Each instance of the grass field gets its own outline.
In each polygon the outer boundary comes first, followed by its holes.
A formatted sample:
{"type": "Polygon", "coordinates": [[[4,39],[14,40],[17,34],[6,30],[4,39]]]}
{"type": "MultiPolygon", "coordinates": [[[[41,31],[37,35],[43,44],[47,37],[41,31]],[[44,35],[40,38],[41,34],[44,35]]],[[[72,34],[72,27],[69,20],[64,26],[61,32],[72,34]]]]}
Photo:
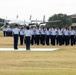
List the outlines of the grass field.
{"type": "MultiPolygon", "coordinates": [[[[59,50],[50,52],[37,52],[27,51],[25,52],[26,51],[16,52],[5,52],[1,51],[0,54],[0,75],[76,75],[76,45],[74,46],[60,46],[62,47],[58,46],[45,46],[47,45],[43,46],[38,46],[34,45],[36,46],[30,46],[33,47],[41,47],[39,48],[44,47],[53,48],[57,47],[55,48],[60,48],[59,50]]],[[[0,48],[5,48],[10,47],[8,48],[12,47],[13,49],[13,37],[3,37],[1,30],[0,32],[0,48]]],[[[25,45],[21,46],[19,44],[19,48],[25,48],[25,45]]]]}

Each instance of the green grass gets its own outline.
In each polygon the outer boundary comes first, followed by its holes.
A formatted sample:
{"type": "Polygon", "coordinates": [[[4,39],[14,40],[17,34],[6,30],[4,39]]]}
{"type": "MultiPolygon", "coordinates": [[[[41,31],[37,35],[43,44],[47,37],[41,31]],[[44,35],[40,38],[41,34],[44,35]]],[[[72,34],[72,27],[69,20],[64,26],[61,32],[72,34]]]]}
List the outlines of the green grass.
{"type": "Polygon", "coordinates": [[[9,74],[14,75],[61,75],[59,74],[64,75],[76,75],[76,52],[75,48],[74,50],[66,50],[62,49],[64,50],[60,49],[62,50],[50,52],[0,52],[0,75],[11,75],[9,74]]]}
{"type": "Polygon", "coordinates": [[[62,69],[64,70],[58,69],[54,69],[50,70],[21,70],[23,71],[19,70],[17,71],[13,70],[15,71],[11,71],[8,73],[7,71],[1,72],[0,71],[0,75],[76,75],[74,72],[74,70],[71,70],[67,69],[69,70],[64,69],[66,70],[62,69]],[[69,71],[69,72],[68,73],[68,71],[69,71]]]}
{"type": "MultiPolygon", "coordinates": [[[[76,45],[74,46],[56,46],[58,45],[54,46],[49,45],[51,46],[41,46],[43,45],[38,46],[34,45],[36,46],[30,46],[32,47],[36,47],[53,48],[57,47],[55,48],[60,48],[59,50],[50,52],[51,51],[47,52],[35,52],[29,51],[13,52],[14,51],[10,52],[11,51],[6,52],[0,51],[0,75],[76,75],[76,45]]],[[[0,39],[0,48],[3,48],[1,47],[5,48],[10,47],[8,48],[13,47],[13,38],[11,37],[5,37],[1,36],[0,39]]],[[[21,46],[19,44],[19,48],[21,48],[25,47],[25,45],[21,46]]]]}

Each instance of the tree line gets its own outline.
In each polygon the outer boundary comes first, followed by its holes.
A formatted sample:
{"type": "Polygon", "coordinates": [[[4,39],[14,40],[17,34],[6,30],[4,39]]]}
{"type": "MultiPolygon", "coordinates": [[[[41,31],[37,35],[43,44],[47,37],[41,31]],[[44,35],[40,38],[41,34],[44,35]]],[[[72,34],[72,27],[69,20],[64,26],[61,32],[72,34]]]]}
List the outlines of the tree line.
{"type": "Polygon", "coordinates": [[[47,23],[46,26],[48,27],[52,26],[63,27],[69,27],[72,23],[72,18],[66,14],[54,14],[53,16],[49,17],[48,21],[60,20],[60,22],[47,23]]]}

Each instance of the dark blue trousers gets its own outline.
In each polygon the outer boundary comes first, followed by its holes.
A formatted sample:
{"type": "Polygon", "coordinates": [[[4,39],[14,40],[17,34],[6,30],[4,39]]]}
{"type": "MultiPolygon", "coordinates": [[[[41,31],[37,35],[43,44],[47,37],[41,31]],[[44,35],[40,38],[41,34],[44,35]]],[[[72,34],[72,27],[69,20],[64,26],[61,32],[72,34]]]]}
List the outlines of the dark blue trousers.
{"type": "Polygon", "coordinates": [[[31,44],[32,46],[34,43],[34,35],[32,35],[31,44]]]}
{"type": "Polygon", "coordinates": [[[58,35],[59,46],[60,45],[62,45],[62,35],[58,35]]]}
{"type": "Polygon", "coordinates": [[[70,37],[71,41],[71,45],[75,44],[74,43],[74,35],[71,35],[70,37]]]}
{"type": "Polygon", "coordinates": [[[40,35],[36,35],[36,44],[39,45],[40,35]]]}
{"type": "Polygon", "coordinates": [[[20,35],[20,45],[24,45],[23,44],[24,35],[20,35]]]}
{"type": "Polygon", "coordinates": [[[26,50],[30,50],[30,36],[29,36],[27,37],[26,38],[26,50]]]}
{"type": "Polygon", "coordinates": [[[55,41],[56,37],[55,35],[51,35],[51,44],[54,45],[55,45],[55,41]]]}
{"type": "Polygon", "coordinates": [[[6,36],[6,31],[3,31],[4,37],[6,36]]]}
{"type": "Polygon", "coordinates": [[[18,49],[18,34],[14,34],[14,49],[18,49]]]}
{"type": "Polygon", "coordinates": [[[46,44],[49,45],[49,39],[50,35],[46,35],[46,44]]]}
{"type": "Polygon", "coordinates": [[[65,45],[69,45],[69,40],[68,36],[69,35],[65,36],[65,45]]]}

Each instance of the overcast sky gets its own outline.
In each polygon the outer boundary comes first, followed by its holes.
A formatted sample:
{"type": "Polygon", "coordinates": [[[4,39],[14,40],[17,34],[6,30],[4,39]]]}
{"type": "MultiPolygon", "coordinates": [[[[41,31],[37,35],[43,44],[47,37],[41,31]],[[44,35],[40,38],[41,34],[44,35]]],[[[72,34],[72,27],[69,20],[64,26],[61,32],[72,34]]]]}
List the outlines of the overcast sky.
{"type": "Polygon", "coordinates": [[[51,16],[55,14],[61,13],[71,15],[71,14],[75,14],[76,12],[76,0],[0,0],[0,18],[6,18],[7,16],[7,19],[15,19],[18,14],[19,17],[17,18],[22,19],[29,20],[30,13],[32,15],[32,19],[37,19],[35,18],[39,19],[43,19],[43,15],[45,15],[47,21],[50,15],[51,16]]]}

